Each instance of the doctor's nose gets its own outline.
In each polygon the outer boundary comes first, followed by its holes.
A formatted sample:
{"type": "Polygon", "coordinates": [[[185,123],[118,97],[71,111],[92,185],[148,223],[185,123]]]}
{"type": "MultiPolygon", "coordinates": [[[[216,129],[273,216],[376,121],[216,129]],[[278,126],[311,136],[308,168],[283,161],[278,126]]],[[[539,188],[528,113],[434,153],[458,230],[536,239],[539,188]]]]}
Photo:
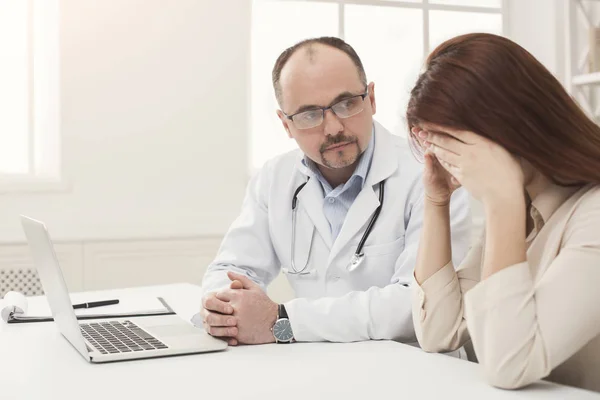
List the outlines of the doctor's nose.
{"type": "Polygon", "coordinates": [[[324,114],[324,123],[323,121],[324,131],[325,135],[334,136],[343,131],[344,127],[339,118],[339,117],[334,114],[332,110],[327,110],[324,114]]]}

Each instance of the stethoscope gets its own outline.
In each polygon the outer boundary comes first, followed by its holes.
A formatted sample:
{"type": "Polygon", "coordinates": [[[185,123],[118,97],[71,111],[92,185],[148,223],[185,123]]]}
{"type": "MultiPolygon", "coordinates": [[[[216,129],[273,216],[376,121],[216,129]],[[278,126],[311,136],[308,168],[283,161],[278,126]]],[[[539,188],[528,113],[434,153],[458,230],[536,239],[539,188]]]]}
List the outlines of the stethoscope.
{"type": "MultiPolygon", "coordinates": [[[[298,199],[297,197],[299,193],[309,181],[310,177],[295,190],[292,200],[292,230],[291,253],[291,270],[283,268],[285,273],[293,275],[309,275],[314,272],[310,270],[307,270],[312,247],[310,244],[309,247],[308,255],[304,265],[299,271],[295,265],[296,219],[298,199]]],[[[352,256],[349,264],[347,268],[349,272],[354,271],[364,260],[365,255],[362,251],[365,243],[369,236],[378,218],[382,208],[384,199],[384,181],[379,182],[379,205],[374,212],[364,233],[359,243],[355,252],[352,256]]]]}

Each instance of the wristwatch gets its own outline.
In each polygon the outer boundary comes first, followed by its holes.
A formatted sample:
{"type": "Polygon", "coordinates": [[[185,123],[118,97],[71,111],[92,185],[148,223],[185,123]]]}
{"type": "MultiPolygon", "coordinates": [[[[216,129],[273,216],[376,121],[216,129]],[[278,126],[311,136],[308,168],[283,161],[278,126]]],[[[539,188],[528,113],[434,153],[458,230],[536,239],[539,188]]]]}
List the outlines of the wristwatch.
{"type": "Polygon", "coordinates": [[[278,310],[278,317],[272,328],[273,335],[277,343],[288,343],[293,342],[294,338],[290,321],[284,305],[279,303],[278,310]]]}

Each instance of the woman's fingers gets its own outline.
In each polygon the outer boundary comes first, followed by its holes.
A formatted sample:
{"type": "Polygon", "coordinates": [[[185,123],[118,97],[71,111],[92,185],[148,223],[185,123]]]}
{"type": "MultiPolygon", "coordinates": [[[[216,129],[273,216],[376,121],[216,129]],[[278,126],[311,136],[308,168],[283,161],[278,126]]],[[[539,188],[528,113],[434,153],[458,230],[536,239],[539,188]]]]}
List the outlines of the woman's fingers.
{"type": "Polygon", "coordinates": [[[455,154],[460,155],[466,151],[465,147],[466,145],[453,137],[445,134],[427,132],[425,136],[421,136],[429,143],[431,143],[440,148],[442,148],[455,154]]]}
{"type": "Polygon", "coordinates": [[[460,169],[457,167],[447,162],[443,161],[440,160],[440,163],[444,169],[450,173],[454,178],[460,173],[460,169]]]}
{"type": "Polygon", "coordinates": [[[442,162],[445,162],[455,167],[460,165],[460,156],[456,154],[451,151],[447,150],[432,143],[429,146],[429,150],[435,154],[436,158],[442,162]]]}

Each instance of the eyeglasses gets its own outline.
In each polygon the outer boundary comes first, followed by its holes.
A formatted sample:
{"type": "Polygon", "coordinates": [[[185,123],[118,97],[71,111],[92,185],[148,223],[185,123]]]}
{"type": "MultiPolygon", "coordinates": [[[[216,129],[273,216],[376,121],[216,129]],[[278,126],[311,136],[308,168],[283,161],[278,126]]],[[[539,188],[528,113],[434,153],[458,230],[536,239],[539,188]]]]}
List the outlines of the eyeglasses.
{"type": "Polygon", "coordinates": [[[325,112],[330,109],[338,118],[345,119],[353,116],[363,111],[364,107],[364,100],[368,94],[368,87],[365,92],[362,94],[346,98],[328,107],[316,108],[290,115],[283,113],[287,118],[293,122],[295,127],[300,130],[309,129],[321,125],[324,119],[325,112]]]}
{"type": "Polygon", "coordinates": [[[419,141],[414,134],[410,128],[409,130],[409,146],[413,155],[419,163],[424,163],[424,156],[425,150],[419,141]]]}

